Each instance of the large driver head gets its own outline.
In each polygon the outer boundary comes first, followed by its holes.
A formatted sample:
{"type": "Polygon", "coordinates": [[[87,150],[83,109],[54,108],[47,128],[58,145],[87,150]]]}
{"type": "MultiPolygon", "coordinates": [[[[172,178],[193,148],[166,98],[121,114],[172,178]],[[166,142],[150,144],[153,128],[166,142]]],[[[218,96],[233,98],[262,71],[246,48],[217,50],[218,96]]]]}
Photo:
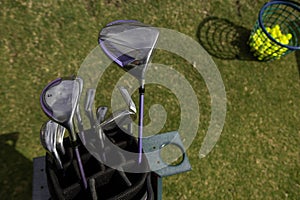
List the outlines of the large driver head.
{"type": "Polygon", "coordinates": [[[158,39],[159,33],[158,29],[134,20],[119,20],[108,24],[106,27],[101,30],[99,37],[99,43],[104,52],[116,63],[127,71],[128,71],[140,81],[144,79],[144,76],[153,51],[155,47],[156,43],[158,39]]]}

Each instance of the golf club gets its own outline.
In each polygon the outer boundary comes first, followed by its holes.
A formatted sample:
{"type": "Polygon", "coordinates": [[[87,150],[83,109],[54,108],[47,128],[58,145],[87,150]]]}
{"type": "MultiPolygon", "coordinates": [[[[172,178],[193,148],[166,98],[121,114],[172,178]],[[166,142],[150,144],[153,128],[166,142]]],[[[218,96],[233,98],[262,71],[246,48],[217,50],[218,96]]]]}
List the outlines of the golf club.
{"type": "Polygon", "coordinates": [[[87,116],[88,116],[90,123],[91,129],[99,136],[101,147],[103,153],[102,156],[105,162],[106,159],[104,151],[104,141],[105,137],[103,131],[101,127],[99,129],[97,123],[97,122],[95,119],[93,109],[93,105],[95,97],[96,89],[89,88],[86,93],[85,106],[85,111],[87,116]]]}
{"type": "MultiPolygon", "coordinates": [[[[63,143],[64,136],[65,132],[66,129],[62,126],[58,124],[56,125],[58,125],[56,131],[57,132],[56,136],[57,134],[56,139],[56,143],[57,149],[63,154],[61,155],[65,155],[65,149],[63,143]]],[[[52,122],[55,123],[57,122],[52,122]]]]}
{"type": "MultiPolygon", "coordinates": [[[[135,112],[137,112],[136,107],[136,106],[130,95],[128,91],[125,87],[121,86],[120,85],[119,90],[122,96],[130,111],[137,113],[135,112]]],[[[127,129],[127,133],[132,135],[133,134],[132,131],[132,122],[128,123],[127,129]]]]}
{"type": "Polygon", "coordinates": [[[57,151],[56,146],[56,136],[58,124],[54,122],[51,120],[49,120],[49,121],[43,124],[40,131],[40,141],[43,147],[50,153],[55,157],[55,161],[57,165],[58,169],[63,169],[62,163],[57,151]]]}
{"type": "Polygon", "coordinates": [[[76,115],[77,125],[78,131],[80,135],[81,140],[83,145],[87,144],[86,143],[84,132],[84,129],[82,120],[80,110],[79,105],[77,105],[76,110],[75,117],[76,115]]]}
{"type": "Polygon", "coordinates": [[[98,199],[96,187],[95,184],[96,186],[95,179],[94,178],[90,178],[89,181],[89,186],[92,200],[97,200],[98,199]]]}
{"type": "Polygon", "coordinates": [[[94,116],[93,110],[93,106],[95,95],[96,90],[91,88],[89,89],[88,89],[86,93],[85,104],[84,103],[85,107],[85,110],[86,114],[89,119],[91,128],[95,128],[95,121],[96,123],[94,116]]]}
{"type": "Polygon", "coordinates": [[[73,118],[77,105],[80,93],[80,81],[76,78],[59,78],[49,83],[45,88],[44,88],[40,97],[40,101],[42,109],[47,116],[51,119],[64,127],[68,130],[73,148],[75,153],[80,173],[84,188],[87,189],[87,182],[81,160],[77,142],[77,137],[74,128],[73,118]]]}
{"type": "Polygon", "coordinates": [[[136,111],[136,107],[129,93],[125,87],[121,86],[120,85],[119,90],[125,102],[129,109],[130,110],[123,110],[115,111],[104,123],[104,117],[107,111],[107,107],[98,107],[97,112],[97,116],[98,122],[102,128],[104,130],[108,131],[113,129],[117,126],[121,127],[126,124],[131,124],[132,120],[130,116],[134,119],[135,119],[136,111]]]}
{"type": "Polygon", "coordinates": [[[136,115],[136,113],[128,110],[118,110],[120,111],[115,111],[109,118],[104,121],[99,125],[104,131],[108,131],[113,129],[118,126],[121,127],[125,124],[131,123],[132,119],[135,119],[136,115]]]}
{"type": "Polygon", "coordinates": [[[137,112],[136,107],[136,106],[130,95],[128,91],[125,87],[121,86],[120,85],[119,90],[122,96],[130,111],[137,113],[135,112],[137,112]]]}
{"type": "Polygon", "coordinates": [[[139,151],[138,162],[141,163],[142,161],[142,148],[143,126],[144,99],[145,87],[145,73],[147,69],[152,53],[154,49],[159,36],[159,31],[155,28],[134,20],[119,20],[108,24],[105,28],[102,29],[99,35],[98,41],[101,47],[108,57],[109,57],[121,67],[128,72],[138,79],[140,83],[139,94],[140,94],[139,101],[139,118],[138,141],[139,151]]]}
{"type": "Polygon", "coordinates": [[[107,113],[108,108],[105,106],[100,106],[99,108],[98,106],[96,113],[98,124],[100,124],[104,121],[106,113],[107,113]]]}
{"type": "MultiPolygon", "coordinates": [[[[79,103],[80,99],[78,99],[78,101],[75,113],[76,113],[75,116],[76,116],[77,124],[78,131],[83,145],[86,145],[86,142],[84,133],[84,129],[81,115],[80,110],[79,103]]],[[[80,78],[76,79],[78,80],[80,89],[80,93],[79,95],[80,97],[83,89],[83,80],[80,78]]]]}

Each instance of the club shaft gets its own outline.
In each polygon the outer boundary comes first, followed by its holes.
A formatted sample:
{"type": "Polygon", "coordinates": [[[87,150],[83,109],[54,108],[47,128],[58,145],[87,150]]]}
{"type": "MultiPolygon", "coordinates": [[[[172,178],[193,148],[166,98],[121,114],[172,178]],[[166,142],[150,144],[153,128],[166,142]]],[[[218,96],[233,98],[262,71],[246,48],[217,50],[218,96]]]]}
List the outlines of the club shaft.
{"type": "Polygon", "coordinates": [[[90,111],[87,111],[87,115],[89,119],[91,128],[94,132],[96,134],[99,136],[101,147],[103,153],[102,155],[103,161],[106,161],[106,157],[104,151],[104,134],[101,128],[99,129],[101,129],[100,131],[97,127],[97,122],[94,117],[92,110],[88,110],[90,111]]]}
{"type": "Polygon", "coordinates": [[[140,88],[139,105],[139,115],[138,132],[138,154],[139,152],[138,159],[138,160],[139,165],[142,161],[142,149],[143,149],[142,145],[143,129],[143,122],[144,106],[144,88],[142,87],[140,88]]]}
{"type": "Polygon", "coordinates": [[[94,178],[90,178],[92,179],[89,179],[89,185],[92,198],[92,200],[97,200],[98,199],[97,194],[95,183],[95,179],[94,178]]]}
{"type": "Polygon", "coordinates": [[[87,189],[88,185],[87,187],[87,182],[85,174],[82,163],[79,151],[78,146],[75,146],[74,148],[74,152],[75,152],[78,165],[79,169],[79,170],[81,177],[83,183],[84,189],[87,189]]]}
{"type": "Polygon", "coordinates": [[[75,115],[77,119],[78,130],[81,137],[80,136],[83,145],[87,144],[86,143],[84,132],[83,124],[79,108],[79,106],[77,106],[75,115]]]}
{"type": "Polygon", "coordinates": [[[62,154],[63,155],[65,155],[65,149],[62,142],[61,142],[57,144],[57,147],[62,154]]]}
{"type": "Polygon", "coordinates": [[[60,158],[56,149],[54,149],[53,153],[56,160],[57,166],[59,169],[63,169],[63,166],[60,158]]]}
{"type": "Polygon", "coordinates": [[[71,120],[70,122],[69,120],[68,125],[69,136],[71,140],[71,141],[76,143],[77,141],[77,137],[75,133],[74,127],[71,120]]]}

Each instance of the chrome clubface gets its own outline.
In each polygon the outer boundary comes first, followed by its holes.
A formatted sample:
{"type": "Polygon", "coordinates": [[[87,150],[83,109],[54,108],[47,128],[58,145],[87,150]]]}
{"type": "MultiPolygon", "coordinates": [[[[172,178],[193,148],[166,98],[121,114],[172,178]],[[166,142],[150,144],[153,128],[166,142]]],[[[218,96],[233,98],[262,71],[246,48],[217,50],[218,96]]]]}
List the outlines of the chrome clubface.
{"type": "Polygon", "coordinates": [[[94,118],[93,106],[96,90],[97,89],[91,89],[91,88],[87,90],[85,102],[85,109],[84,107],[87,116],[88,116],[90,123],[91,127],[95,127],[96,123],[95,116],[94,118]]]}
{"type": "Polygon", "coordinates": [[[106,113],[107,113],[108,107],[104,106],[101,106],[97,108],[96,113],[98,124],[100,124],[104,121],[106,113]]]}
{"type": "Polygon", "coordinates": [[[62,163],[57,151],[56,147],[57,133],[58,124],[51,120],[50,120],[44,124],[43,125],[40,131],[40,140],[42,145],[50,154],[54,156],[56,162],[59,169],[63,169],[62,163]]]}
{"type": "MultiPolygon", "coordinates": [[[[86,143],[85,139],[84,130],[83,124],[82,117],[80,110],[80,105],[79,107],[80,103],[80,99],[79,97],[75,112],[75,116],[76,120],[75,122],[77,126],[81,141],[82,141],[83,145],[87,144],[86,143]]],[[[83,86],[84,84],[82,79],[80,78],[75,79],[78,81],[79,85],[79,91],[80,89],[79,94],[80,92],[79,96],[83,95],[82,94],[83,86]]]]}
{"type": "Polygon", "coordinates": [[[63,143],[65,131],[66,129],[62,126],[58,124],[57,131],[55,132],[57,132],[56,136],[57,134],[56,139],[56,144],[57,148],[59,151],[60,153],[61,151],[62,155],[65,155],[65,149],[63,143]]]}

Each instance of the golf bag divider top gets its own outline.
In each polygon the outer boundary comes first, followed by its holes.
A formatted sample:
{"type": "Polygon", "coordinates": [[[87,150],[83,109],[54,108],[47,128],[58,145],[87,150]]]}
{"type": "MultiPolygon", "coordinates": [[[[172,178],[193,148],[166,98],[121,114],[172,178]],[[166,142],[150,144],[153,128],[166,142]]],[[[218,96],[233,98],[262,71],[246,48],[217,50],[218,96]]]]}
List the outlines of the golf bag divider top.
{"type": "MultiPolygon", "coordinates": [[[[147,196],[154,196],[153,193],[151,181],[150,177],[151,173],[130,173],[124,172],[130,183],[126,182],[119,171],[105,165],[92,156],[82,144],[79,144],[79,149],[87,180],[94,179],[94,186],[95,190],[92,190],[90,184],[87,190],[84,190],[81,184],[80,175],[76,159],[73,159],[74,155],[69,140],[65,138],[64,141],[64,145],[67,153],[62,157],[62,161],[64,169],[63,171],[57,169],[54,159],[47,152],[46,157],[46,170],[48,186],[52,199],[94,199],[91,197],[95,196],[99,199],[128,200],[135,200],[146,199],[147,196]]],[[[116,130],[106,134],[107,138],[111,140],[114,144],[127,151],[138,152],[137,142],[135,138],[125,133],[120,129],[116,129],[116,130]]],[[[128,160],[123,164],[136,164],[138,160],[128,161],[128,160]]],[[[144,166],[148,162],[143,162],[144,166]]],[[[92,134],[91,132],[86,134],[92,134]]]]}

